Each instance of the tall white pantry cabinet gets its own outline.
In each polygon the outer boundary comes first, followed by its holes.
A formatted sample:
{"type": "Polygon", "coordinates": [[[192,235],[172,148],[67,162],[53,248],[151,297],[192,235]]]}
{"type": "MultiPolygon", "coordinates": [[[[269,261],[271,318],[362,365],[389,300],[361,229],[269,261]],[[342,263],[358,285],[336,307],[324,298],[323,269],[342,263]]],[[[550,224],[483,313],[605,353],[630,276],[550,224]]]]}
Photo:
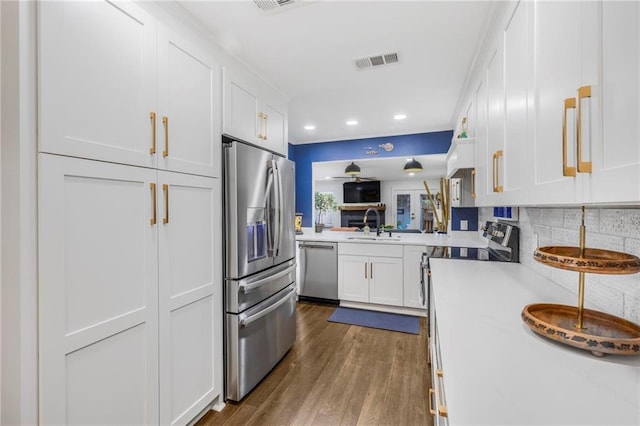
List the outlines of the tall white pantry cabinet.
{"type": "Polygon", "coordinates": [[[174,32],[132,3],[82,2],[41,2],[38,7],[39,157],[39,271],[40,419],[43,424],[186,424],[222,395],[222,334],[220,133],[221,83],[220,67],[201,42],[174,32]]]}

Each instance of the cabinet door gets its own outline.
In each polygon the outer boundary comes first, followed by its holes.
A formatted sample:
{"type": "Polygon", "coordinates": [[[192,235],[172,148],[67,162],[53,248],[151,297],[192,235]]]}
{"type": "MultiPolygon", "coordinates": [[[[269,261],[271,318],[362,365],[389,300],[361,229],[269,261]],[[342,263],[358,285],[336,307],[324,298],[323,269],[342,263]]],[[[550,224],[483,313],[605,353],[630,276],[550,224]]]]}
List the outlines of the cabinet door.
{"type": "Polygon", "coordinates": [[[264,103],[262,109],[265,116],[264,118],[265,122],[264,124],[265,128],[261,145],[267,149],[286,155],[287,142],[285,138],[287,122],[284,107],[275,106],[275,104],[264,103]]]}
{"type": "Polygon", "coordinates": [[[534,64],[535,71],[534,106],[532,117],[534,121],[535,149],[532,159],[534,166],[534,184],[532,192],[532,203],[554,204],[580,201],[582,188],[581,180],[576,178],[576,119],[577,115],[576,102],[577,89],[583,84],[581,74],[582,63],[581,44],[583,39],[581,28],[581,10],[585,2],[553,2],[539,1],[532,5],[535,9],[535,17],[533,35],[535,39],[534,64]],[[563,137],[566,148],[566,160],[563,168],[563,137]],[[565,99],[569,100],[565,107],[565,99]]]}
{"type": "Polygon", "coordinates": [[[39,9],[39,151],[151,167],[155,166],[155,156],[150,153],[153,142],[153,128],[150,113],[156,110],[156,24],[148,15],[132,3],[94,2],[39,2],[39,9]]]}
{"type": "Polygon", "coordinates": [[[401,258],[375,257],[369,258],[369,268],[370,290],[369,299],[370,303],[376,303],[388,305],[399,306],[403,306],[403,266],[401,258]]]}
{"type": "Polygon", "coordinates": [[[239,138],[247,142],[258,144],[263,140],[257,137],[262,130],[263,123],[262,114],[259,108],[259,104],[258,95],[255,89],[236,71],[232,71],[225,68],[223,71],[224,89],[223,94],[223,132],[228,135],[239,138]]]}
{"type": "Polygon", "coordinates": [[[158,168],[214,177],[220,176],[220,138],[221,134],[220,121],[222,96],[220,68],[204,46],[182,37],[164,26],[159,26],[158,41],[158,67],[160,93],[157,122],[158,130],[157,144],[158,168]]]}
{"type": "Polygon", "coordinates": [[[529,19],[529,2],[521,1],[515,5],[513,12],[504,29],[504,85],[505,89],[504,118],[504,141],[503,156],[498,159],[500,178],[504,178],[503,185],[503,192],[500,196],[500,203],[517,204],[525,203],[527,199],[526,187],[530,176],[527,154],[530,150],[531,139],[528,123],[528,112],[529,86],[532,76],[530,72],[531,66],[531,57],[529,19]]]}
{"type": "Polygon", "coordinates": [[[502,36],[499,36],[498,45],[491,55],[487,68],[487,131],[486,135],[487,157],[487,173],[484,181],[478,183],[485,186],[482,191],[484,195],[484,205],[497,203],[499,188],[504,186],[504,156],[502,155],[504,147],[504,85],[502,36]]]}
{"type": "Polygon", "coordinates": [[[640,147],[637,136],[640,131],[640,4],[636,2],[606,2],[602,3],[602,104],[603,122],[601,143],[593,148],[593,170],[591,178],[591,202],[640,202],[640,147]]]}
{"type": "Polygon", "coordinates": [[[39,155],[39,299],[40,419],[43,424],[94,424],[97,418],[103,424],[158,424],[158,346],[157,225],[152,224],[153,213],[151,184],[155,182],[156,172],[149,169],[43,154],[39,155]]]}
{"type": "Polygon", "coordinates": [[[158,175],[159,261],[160,373],[160,424],[186,424],[208,405],[221,392],[222,378],[222,347],[222,320],[221,245],[220,180],[216,179],[161,171],[158,175]]]}
{"type": "Polygon", "coordinates": [[[475,204],[479,206],[491,205],[489,198],[491,191],[490,183],[491,179],[491,164],[487,136],[487,91],[486,74],[484,74],[479,83],[474,95],[476,99],[476,117],[477,122],[476,127],[476,149],[475,153],[476,159],[474,189],[476,195],[475,200],[475,204]]]}
{"type": "Polygon", "coordinates": [[[426,250],[425,246],[404,246],[403,265],[403,306],[414,308],[425,308],[425,304],[422,300],[426,299],[426,295],[422,296],[421,280],[422,270],[420,266],[422,254],[426,250]]]}
{"type": "Polygon", "coordinates": [[[346,255],[340,255],[338,258],[338,287],[340,300],[369,303],[369,260],[367,257],[346,255]]]}

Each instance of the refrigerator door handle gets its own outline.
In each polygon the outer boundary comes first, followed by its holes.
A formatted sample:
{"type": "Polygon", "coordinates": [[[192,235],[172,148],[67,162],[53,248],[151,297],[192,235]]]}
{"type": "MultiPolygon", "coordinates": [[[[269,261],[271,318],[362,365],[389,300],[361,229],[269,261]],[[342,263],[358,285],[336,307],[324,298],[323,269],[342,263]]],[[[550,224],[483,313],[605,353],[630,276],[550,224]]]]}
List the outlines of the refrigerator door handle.
{"type": "Polygon", "coordinates": [[[274,242],[273,223],[273,219],[271,211],[272,206],[271,191],[274,185],[274,174],[273,169],[269,166],[267,173],[267,181],[265,197],[265,216],[267,227],[267,250],[269,255],[273,254],[274,242]]]}
{"type": "Polygon", "coordinates": [[[282,217],[281,219],[283,198],[282,195],[282,182],[280,172],[276,160],[272,160],[273,175],[274,177],[275,209],[274,213],[275,219],[273,226],[274,226],[274,236],[273,257],[278,256],[281,244],[282,230],[282,217]]]}

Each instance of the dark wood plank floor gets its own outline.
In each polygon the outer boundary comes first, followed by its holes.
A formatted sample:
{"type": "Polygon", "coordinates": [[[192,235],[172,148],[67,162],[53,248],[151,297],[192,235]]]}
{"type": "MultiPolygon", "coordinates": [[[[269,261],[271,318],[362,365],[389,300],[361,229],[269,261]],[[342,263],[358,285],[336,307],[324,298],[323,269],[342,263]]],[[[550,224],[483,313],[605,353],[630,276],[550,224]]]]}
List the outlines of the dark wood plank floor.
{"type": "Polygon", "coordinates": [[[386,425],[433,425],[428,406],[429,368],[426,361],[426,320],[421,318],[421,335],[415,335],[334,323],[326,321],[336,307],[300,302],[298,306],[297,339],[291,350],[269,375],[240,403],[229,402],[221,412],[210,412],[198,422],[197,426],[228,425],[350,425],[363,424],[386,425]]]}

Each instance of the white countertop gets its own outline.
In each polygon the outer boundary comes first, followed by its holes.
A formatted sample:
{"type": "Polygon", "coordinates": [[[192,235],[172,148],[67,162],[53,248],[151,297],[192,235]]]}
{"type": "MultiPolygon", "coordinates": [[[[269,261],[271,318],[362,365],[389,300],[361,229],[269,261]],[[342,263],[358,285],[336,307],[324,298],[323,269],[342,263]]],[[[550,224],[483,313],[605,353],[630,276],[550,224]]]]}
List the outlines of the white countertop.
{"type": "Polygon", "coordinates": [[[595,357],[588,351],[573,348],[541,337],[526,327],[519,315],[526,304],[546,302],[577,305],[577,296],[520,264],[444,259],[430,259],[441,350],[444,384],[450,425],[640,425],[640,356],[613,356],[595,357]]]}
{"type": "MultiPolygon", "coordinates": [[[[387,244],[414,245],[456,246],[465,247],[486,247],[487,241],[481,238],[478,232],[474,231],[456,231],[446,234],[429,234],[407,233],[392,233],[393,240],[388,240],[388,233],[383,233],[379,239],[375,240],[349,239],[351,237],[364,237],[364,232],[347,232],[324,230],[320,233],[314,232],[313,228],[303,228],[303,234],[295,236],[297,241],[317,241],[348,243],[387,244]]],[[[374,237],[376,231],[372,231],[369,236],[374,237]]]]}

